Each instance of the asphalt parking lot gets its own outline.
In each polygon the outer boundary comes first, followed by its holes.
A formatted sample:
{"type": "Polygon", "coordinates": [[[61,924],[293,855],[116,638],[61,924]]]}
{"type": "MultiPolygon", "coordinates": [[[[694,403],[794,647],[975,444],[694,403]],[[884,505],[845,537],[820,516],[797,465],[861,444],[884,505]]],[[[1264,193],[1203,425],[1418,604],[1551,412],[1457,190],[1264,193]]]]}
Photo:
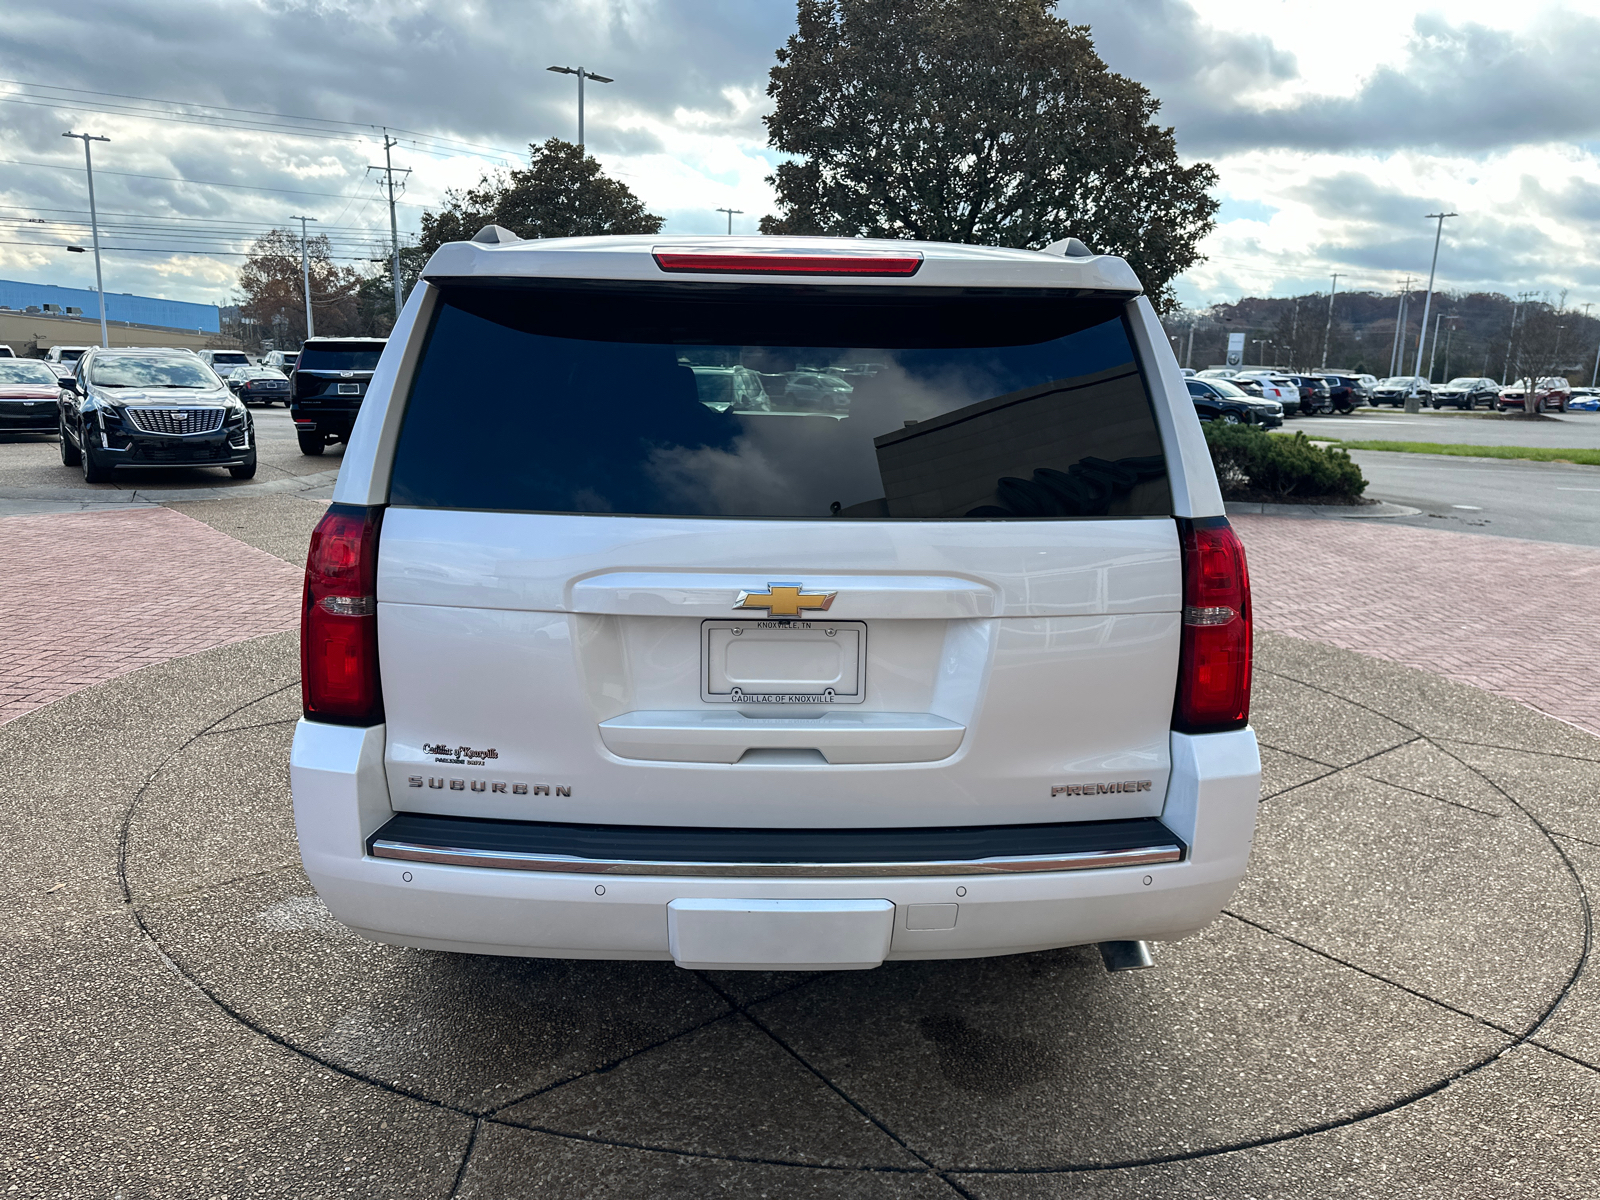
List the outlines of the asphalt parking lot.
{"type": "MultiPolygon", "coordinates": [[[[326,485],[286,454],[281,475],[213,497],[227,476],[203,471],[86,500],[73,475],[16,486],[0,445],[0,500],[25,487],[53,487],[55,508],[0,524],[117,543],[84,561],[58,604],[49,564],[8,609],[125,622],[147,636],[99,674],[6,721],[0,712],[1,816],[12,852],[1,874],[0,1087],[13,1100],[0,1145],[6,1185],[22,1196],[1591,1196],[1600,1177],[1600,995],[1592,964],[1592,900],[1600,883],[1600,737],[1445,676],[1452,628],[1481,659],[1493,628],[1441,626],[1434,644],[1418,635],[1429,581],[1471,577],[1474,546],[1499,565],[1489,573],[1575,588],[1536,557],[1563,548],[1400,529],[1376,554],[1386,522],[1241,520],[1262,598],[1255,719],[1266,775],[1257,845],[1246,881],[1225,916],[1198,938],[1155,947],[1156,970],[1111,976],[1091,948],[966,962],[892,964],[871,972],[806,975],[687,972],[668,964],[498,960],[378,947],[355,938],[327,916],[298,867],[287,791],[288,746],[299,705],[293,609],[299,557],[326,485]],[[190,546],[235,578],[254,572],[256,592],[221,595],[200,575],[179,593],[190,546]],[[1409,563],[1409,586],[1344,613],[1409,563]],[[130,598],[153,587],[164,606],[129,615],[130,598]],[[1330,614],[1320,574],[1340,587],[1330,614]]],[[[1504,641],[1500,656],[1527,659],[1527,687],[1547,686],[1553,668],[1504,641]]]]}
{"type": "Polygon", "coordinates": [[[37,512],[73,511],[114,503],[154,503],[177,496],[207,492],[245,496],[267,493],[330,495],[344,447],[333,444],[320,457],[301,454],[287,408],[252,408],[258,447],[258,470],[254,480],[234,480],[221,468],[150,469],[118,472],[110,483],[86,485],[78,468],[63,466],[55,436],[6,435],[0,438],[0,516],[37,512]]]}
{"type": "Polygon", "coordinates": [[[1526,421],[1482,411],[1464,412],[1452,409],[1426,410],[1413,415],[1400,410],[1363,408],[1348,416],[1321,416],[1289,419],[1284,426],[1286,432],[1303,431],[1312,438],[1328,438],[1434,442],[1454,444],[1549,447],[1554,448],[1600,448],[1600,412],[1576,412],[1546,415],[1544,420],[1526,421]]]}

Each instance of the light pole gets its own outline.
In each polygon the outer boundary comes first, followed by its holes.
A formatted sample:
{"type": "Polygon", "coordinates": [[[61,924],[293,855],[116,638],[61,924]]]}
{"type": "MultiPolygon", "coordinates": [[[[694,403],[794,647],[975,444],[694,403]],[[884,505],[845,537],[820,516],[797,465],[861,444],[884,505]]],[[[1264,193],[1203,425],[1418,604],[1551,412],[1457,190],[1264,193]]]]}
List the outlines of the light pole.
{"type": "Polygon", "coordinates": [[[1439,329],[1443,314],[1435,314],[1435,325],[1433,333],[1429,358],[1429,371],[1428,382],[1432,384],[1432,376],[1437,358],[1439,329]]]}
{"type": "Polygon", "coordinates": [[[95,260],[102,348],[109,347],[109,343],[100,249],[97,224],[97,216],[93,184],[90,141],[109,142],[110,138],[67,132],[61,136],[83,140],[84,145],[88,188],[91,216],[91,226],[95,260]]]}
{"type": "Polygon", "coordinates": [[[742,215],[743,211],[730,208],[717,208],[715,211],[727,214],[728,220],[727,234],[731,236],[732,230],[732,216],[736,214],[742,215]]]}
{"type": "Polygon", "coordinates": [[[1324,344],[1320,365],[1322,369],[1326,369],[1331,335],[1331,324],[1334,308],[1334,299],[1337,283],[1340,273],[1333,273],[1325,331],[1324,344]]]}
{"type": "Polygon", "coordinates": [[[297,216],[290,219],[300,221],[302,225],[302,258],[305,310],[307,325],[306,338],[314,337],[314,322],[309,277],[309,259],[306,226],[307,221],[314,222],[318,219],[304,216],[297,216]]]}
{"type": "Polygon", "coordinates": [[[1409,296],[1411,278],[1408,274],[1403,285],[1399,301],[1394,342],[1392,347],[1389,377],[1397,376],[1403,362],[1405,336],[1403,331],[1406,323],[1406,314],[1409,296]]]}
{"type": "MultiPolygon", "coordinates": [[[[1419,343],[1415,361],[1413,375],[1419,377],[1422,360],[1423,343],[1426,339],[1427,331],[1427,320],[1430,310],[1440,244],[1442,237],[1442,220],[1459,215],[1453,212],[1441,212],[1427,215],[1427,219],[1437,219],[1436,237],[1419,336],[1419,343]]],[[[1407,412],[1420,412],[1420,394],[1408,395],[1406,407],[1407,412]]]]}
{"type": "Polygon", "coordinates": [[[552,65],[546,68],[551,72],[573,75],[578,77],[578,144],[581,148],[585,145],[584,122],[584,80],[590,79],[600,83],[614,82],[614,78],[601,76],[588,72],[581,66],[576,68],[552,65]]]}

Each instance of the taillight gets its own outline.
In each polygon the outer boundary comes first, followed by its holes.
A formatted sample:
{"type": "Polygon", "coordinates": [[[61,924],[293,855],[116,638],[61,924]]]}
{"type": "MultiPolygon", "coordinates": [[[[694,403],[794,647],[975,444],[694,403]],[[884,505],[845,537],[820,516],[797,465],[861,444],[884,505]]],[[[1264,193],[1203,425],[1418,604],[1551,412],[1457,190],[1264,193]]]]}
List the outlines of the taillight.
{"type": "Polygon", "coordinates": [[[660,270],[667,272],[907,277],[915,274],[923,261],[920,251],[812,250],[752,250],[736,247],[706,247],[672,251],[659,249],[652,252],[660,270]]]}
{"type": "Polygon", "coordinates": [[[304,588],[301,645],[303,710],[308,720],[368,726],[384,720],[379,676],[375,587],[381,508],[334,504],[320,521],[311,538],[304,588]]]}
{"type": "Polygon", "coordinates": [[[1248,723],[1252,664],[1252,623],[1248,574],[1244,547],[1225,517],[1178,519],[1183,573],[1183,601],[1180,658],[1173,726],[1186,733],[1206,733],[1242,728],[1248,723]]]}

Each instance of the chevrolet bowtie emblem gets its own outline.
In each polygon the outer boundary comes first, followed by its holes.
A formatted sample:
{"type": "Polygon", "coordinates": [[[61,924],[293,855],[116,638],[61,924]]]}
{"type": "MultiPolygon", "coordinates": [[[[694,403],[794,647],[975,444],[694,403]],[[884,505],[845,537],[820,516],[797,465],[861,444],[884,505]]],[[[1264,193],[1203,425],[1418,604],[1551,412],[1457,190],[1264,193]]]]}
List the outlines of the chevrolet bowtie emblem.
{"type": "Polygon", "coordinates": [[[838,593],[834,592],[806,593],[800,583],[769,583],[767,592],[740,591],[734,608],[765,609],[771,617],[797,617],[804,611],[827,611],[838,593]]]}

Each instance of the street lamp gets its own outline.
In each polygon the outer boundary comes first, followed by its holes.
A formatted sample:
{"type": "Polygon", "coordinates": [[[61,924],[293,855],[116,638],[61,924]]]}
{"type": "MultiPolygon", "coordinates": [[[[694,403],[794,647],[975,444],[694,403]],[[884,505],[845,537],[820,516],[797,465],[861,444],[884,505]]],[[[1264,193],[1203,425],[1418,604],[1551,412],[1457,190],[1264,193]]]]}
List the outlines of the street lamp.
{"type": "MultiPolygon", "coordinates": [[[[1423,346],[1427,336],[1427,324],[1431,303],[1442,231],[1443,220],[1459,215],[1453,212],[1441,212],[1427,215],[1427,219],[1437,219],[1436,237],[1424,307],[1419,333],[1419,342],[1414,364],[1413,377],[1419,376],[1422,362],[1423,346]]],[[[1406,401],[1406,411],[1414,413],[1420,411],[1420,394],[1413,388],[1406,401]]]]}
{"type": "Polygon", "coordinates": [[[102,344],[103,348],[109,346],[107,322],[95,199],[93,186],[90,141],[109,142],[110,138],[67,132],[61,136],[82,140],[84,144],[89,198],[91,215],[91,227],[95,260],[102,344]]]}
{"type": "Polygon", "coordinates": [[[578,77],[578,144],[581,148],[585,145],[584,124],[584,80],[590,79],[600,83],[612,83],[615,79],[587,72],[582,66],[576,68],[552,65],[546,69],[551,72],[573,75],[578,77]]]}
{"type": "Polygon", "coordinates": [[[307,339],[314,337],[314,321],[309,278],[309,259],[306,223],[318,221],[315,217],[293,216],[290,220],[299,220],[302,226],[302,262],[305,310],[307,325],[307,339]]]}

